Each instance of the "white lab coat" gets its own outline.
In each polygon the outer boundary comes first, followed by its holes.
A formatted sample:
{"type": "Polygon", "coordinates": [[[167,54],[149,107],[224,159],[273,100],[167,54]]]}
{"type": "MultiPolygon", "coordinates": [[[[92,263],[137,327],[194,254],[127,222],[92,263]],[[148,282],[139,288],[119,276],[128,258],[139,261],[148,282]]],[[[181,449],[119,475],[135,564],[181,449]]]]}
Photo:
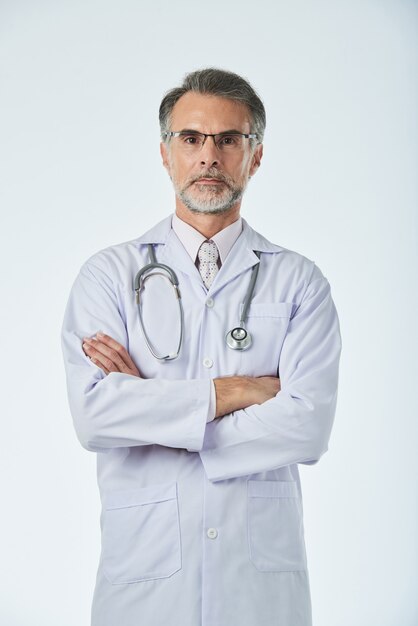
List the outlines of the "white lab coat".
{"type": "MultiPolygon", "coordinates": [[[[310,626],[311,604],[304,536],[302,497],[297,463],[315,464],[327,449],[336,406],[341,339],[338,319],[328,282],[314,262],[297,253],[271,243],[243,221],[243,230],[207,292],[197,269],[171,227],[171,214],[140,238],[99,251],[83,265],[71,291],[63,322],[62,341],[71,411],[78,439],[86,449],[97,453],[97,473],[102,505],[102,549],[92,605],[92,626],[310,626]],[[154,242],[157,260],[170,266],[178,274],[184,309],[185,332],[181,355],[171,362],[159,362],[150,355],[140,329],[133,288],[135,273],[149,261],[147,243],[154,242]],[[212,378],[230,375],[278,375],[282,388],[275,398],[207,423],[212,378]],[[127,347],[143,378],[117,373],[106,375],[82,351],[82,337],[94,335],[100,329],[127,347]],[[247,351],[234,351],[226,346],[225,334],[238,324],[253,265],[259,262],[253,250],[261,250],[260,269],[246,324],[254,343],[247,351]]],[[[157,276],[146,282],[143,303],[145,329],[158,352],[166,353],[176,348],[179,329],[178,306],[168,281],[157,276]]]]}

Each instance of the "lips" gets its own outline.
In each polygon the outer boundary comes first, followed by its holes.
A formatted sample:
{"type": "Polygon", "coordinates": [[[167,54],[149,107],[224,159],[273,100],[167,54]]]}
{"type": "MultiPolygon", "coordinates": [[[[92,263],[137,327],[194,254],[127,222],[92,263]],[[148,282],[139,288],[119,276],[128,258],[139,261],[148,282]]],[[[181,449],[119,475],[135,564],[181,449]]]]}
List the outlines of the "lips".
{"type": "Polygon", "coordinates": [[[204,184],[218,184],[224,182],[219,179],[207,178],[201,178],[203,179],[199,179],[196,181],[195,182],[199,184],[201,183],[204,184]]]}

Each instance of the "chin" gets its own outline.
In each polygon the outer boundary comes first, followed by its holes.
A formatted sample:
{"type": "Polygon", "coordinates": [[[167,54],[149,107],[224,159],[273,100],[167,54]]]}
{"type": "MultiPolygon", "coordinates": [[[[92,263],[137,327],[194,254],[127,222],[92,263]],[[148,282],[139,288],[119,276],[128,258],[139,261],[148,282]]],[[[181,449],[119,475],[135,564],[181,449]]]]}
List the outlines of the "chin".
{"type": "Polygon", "coordinates": [[[232,209],[230,206],[217,208],[198,208],[195,206],[188,206],[186,205],[189,210],[193,213],[198,214],[206,214],[217,215],[226,213],[232,209]]]}

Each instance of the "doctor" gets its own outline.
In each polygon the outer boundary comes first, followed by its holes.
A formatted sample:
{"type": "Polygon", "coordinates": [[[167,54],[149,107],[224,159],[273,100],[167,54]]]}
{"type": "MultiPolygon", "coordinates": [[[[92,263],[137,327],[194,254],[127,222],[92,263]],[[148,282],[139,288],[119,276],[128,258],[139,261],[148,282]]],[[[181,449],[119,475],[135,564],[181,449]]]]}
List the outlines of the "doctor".
{"type": "Polygon", "coordinates": [[[84,262],[72,288],[62,327],[62,344],[67,377],[69,403],[77,435],[84,448],[97,453],[97,473],[102,505],[101,521],[102,549],[92,604],[91,626],[311,626],[312,620],[298,464],[315,464],[327,449],[336,406],[341,336],[329,283],[313,260],[273,243],[252,229],[240,215],[242,197],[249,179],[256,173],[262,159],[265,116],[263,104],[248,82],[236,74],[211,68],[189,73],[180,87],[167,92],[160,106],[161,155],[176,192],[175,212],[140,237],[102,250],[84,262]],[[138,272],[152,261],[162,265],[138,272]],[[180,301],[172,284],[177,278],[180,301]]]}

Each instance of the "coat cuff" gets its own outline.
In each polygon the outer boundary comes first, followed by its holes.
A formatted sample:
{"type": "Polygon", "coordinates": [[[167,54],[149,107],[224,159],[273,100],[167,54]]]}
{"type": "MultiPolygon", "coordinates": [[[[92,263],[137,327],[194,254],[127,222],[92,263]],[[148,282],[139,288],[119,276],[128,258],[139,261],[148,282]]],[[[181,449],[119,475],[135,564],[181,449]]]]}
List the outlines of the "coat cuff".
{"type": "Polygon", "coordinates": [[[202,450],[206,427],[206,423],[214,418],[216,407],[216,396],[213,379],[198,381],[202,386],[202,393],[198,393],[195,399],[195,405],[190,415],[190,434],[188,440],[187,450],[193,452],[202,450]]]}

